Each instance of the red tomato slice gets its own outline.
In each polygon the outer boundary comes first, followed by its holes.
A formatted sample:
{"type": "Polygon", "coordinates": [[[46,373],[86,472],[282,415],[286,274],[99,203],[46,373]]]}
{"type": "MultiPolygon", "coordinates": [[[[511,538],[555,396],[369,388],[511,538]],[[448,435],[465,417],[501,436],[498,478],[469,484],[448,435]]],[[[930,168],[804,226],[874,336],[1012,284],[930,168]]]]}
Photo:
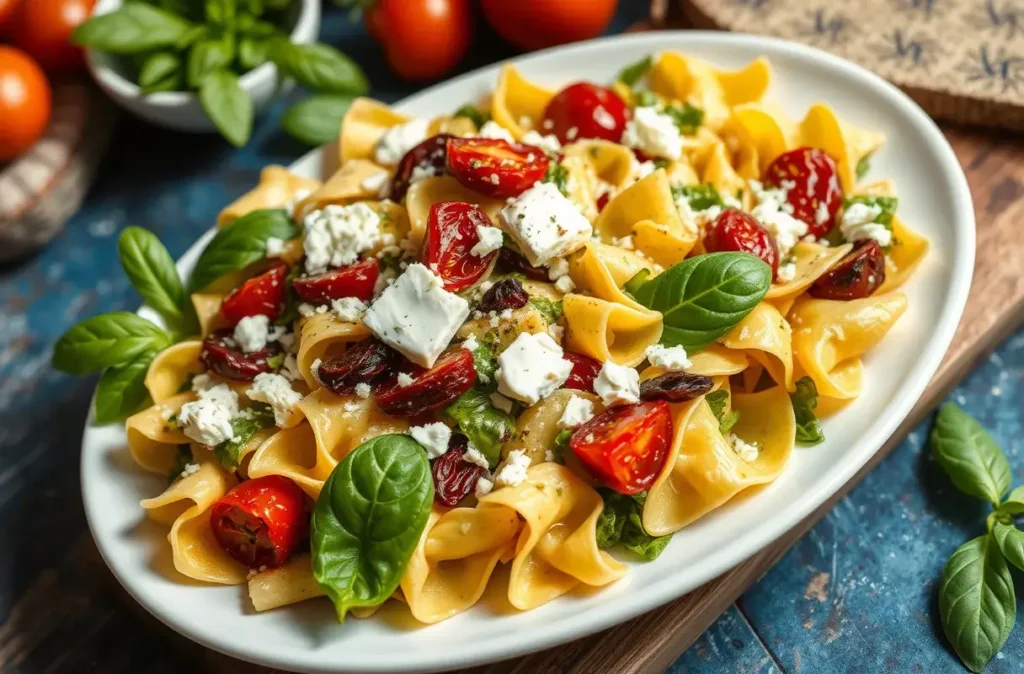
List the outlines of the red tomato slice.
{"type": "Polygon", "coordinates": [[[772,268],[773,278],[778,274],[778,253],[776,244],[771,235],[754,217],[738,209],[727,209],[721,212],[711,225],[704,240],[704,247],[709,252],[724,252],[731,251],[746,252],[758,257],[772,268]]]}
{"type": "Polygon", "coordinates": [[[244,317],[266,315],[273,321],[280,315],[285,300],[286,280],[289,268],[285,262],[277,262],[274,266],[259,275],[249,279],[226,296],[221,306],[221,313],[230,325],[234,326],[244,317]]]}
{"type": "Polygon", "coordinates": [[[477,206],[463,202],[437,202],[431,206],[428,217],[426,242],[424,252],[424,263],[442,279],[445,289],[451,292],[458,292],[474,284],[487,273],[497,256],[496,251],[482,257],[472,254],[472,249],[480,240],[477,230],[477,226],[493,226],[489,217],[477,206]]]}
{"type": "Polygon", "coordinates": [[[292,283],[295,292],[304,301],[319,305],[347,297],[354,297],[364,301],[372,300],[374,288],[379,274],[379,260],[373,257],[346,267],[334,269],[315,276],[295,278],[292,283]]]}
{"type": "Polygon", "coordinates": [[[375,392],[377,405],[382,411],[395,416],[411,417],[446,406],[472,387],[477,377],[472,353],[467,349],[457,346],[448,350],[440,356],[434,366],[428,369],[408,364],[406,373],[412,377],[413,382],[405,386],[398,383],[397,376],[377,388],[375,392]]]}
{"type": "Polygon", "coordinates": [[[545,177],[549,164],[549,159],[543,150],[529,145],[508,142],[500,139],[478,138],[452,138],[447,141],[447,169],[464,186],[488,197],[503,199],[517,196],[545,177]]]}
{"type": "Polygon", "coordinates": [[[260,373],[271,372],[273,369],[267,360],[283,351],[279,342],[270,342],[262,350],[247,353],[240,350],[233,338],[231,329],[223,329],[210,334],[203,341],[199,358],[208,370],[226,378],[238,381],[252,381],[260,373]]]}
{"type": "Polygon", "coordinates": [[[769,166],[765,175],[765,183],[772,187],[788,187],[788,202],[793,208],[793,217],[808,224],[808,233],[817,238],[825,237],[835,225],[835,217],[843,201],[843,194],[839,183],[836,164],[830,156],[817,148],[801,147],[780,155],[769,166]]]}
{"type": "Polygon", "coordinates": [[[410,185],[414,182],[412,178],[414,169],[418,168],[422,171],[427,171],[436,176],[447,175],[447,140],[454,137],[450,134],[438,134],[420,143],[405,154],[399,163],[392,181],[390,198],[400,202],[405,196],[410,185]]]}
{"type": "Polygon", "coordinates": [[[672,419],[668,404],[662,400],[609,408],[578,428],[570,439],[569,446],[588,470],[609,487],[623,494],[635,494],[647,489],[653,484],[665,461],[672,435],[672,419]]]}
{"type": "Polygon", "coordinates": [[[223,549],[237,561],[253,569],[278,567],[288,559],[306,534],[309,520],[304,493],[293,481],[281,476],[273,475],[245,481],[235,487],[212,506],[210,523],[214,536],[223,549]]]}
{"type": "Polygon", "coordinates": [[[550,129],[563,144],[586,138],[593,138],[619,142],[632,113],[623,100],[610,89],[586,82],[577,82],[566,87],[553,97],[546,107],[542,127],[545,133],[550,129]]]}
{"type": "Polygon", "coordinates": [[[602,362],[585,355],[572,352],[563,352],[563,358],[572,362],[573,366],[569,376],[562,387],[594,393],[594,383],[602,368],[602,362]]]}

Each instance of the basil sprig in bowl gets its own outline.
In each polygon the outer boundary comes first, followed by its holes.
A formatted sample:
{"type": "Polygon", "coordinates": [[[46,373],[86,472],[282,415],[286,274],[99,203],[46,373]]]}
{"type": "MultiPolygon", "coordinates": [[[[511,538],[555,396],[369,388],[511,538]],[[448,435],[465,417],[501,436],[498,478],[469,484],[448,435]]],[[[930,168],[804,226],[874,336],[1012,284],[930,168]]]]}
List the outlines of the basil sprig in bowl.
{"type": "Polygon", "coordinates": [[[86,61],[96,81],[111,98],[134,115],[158,125],[186,132],[219,132],[235,146],[243,146],[251,135],[253,120],[296,81],[317,93],[348,98],[365,93],[368,83],[357,65],[333,47],[316,43],[320,24],[320,0],[98,0],[91,20],[80,26],[71,39],[88,48],[86,61]]]}

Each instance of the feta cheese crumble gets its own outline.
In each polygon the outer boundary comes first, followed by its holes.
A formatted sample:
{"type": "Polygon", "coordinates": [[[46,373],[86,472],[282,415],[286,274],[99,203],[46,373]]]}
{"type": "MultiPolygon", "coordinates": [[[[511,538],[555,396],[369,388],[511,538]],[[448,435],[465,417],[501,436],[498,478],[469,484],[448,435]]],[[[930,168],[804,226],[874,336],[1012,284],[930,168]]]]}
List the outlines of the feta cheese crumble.
{"type": "Polygon", "coordinates": [[[788,257],[792,248],[808,233],[808,224],[792,216],[793,208],[788,202],[787,197],[788,190],[785,184],[780,188],[765,189],[759,181],[753,180],[748,182],[759,202],[749,213],[762,224],[775,240],[780,260],[788,257]]]}
{"type": "Polygon", "coordinates": [[[238,413],[238,395],[226,384],[209,385],[210,380],[208,375],[199,375],[208,377],[197,390],[198,400],[186,403],[179,410],[178,421],[185,435],[195,442],[212,447],[234,438],[234,431],[230,420],[238,413]]]}
{"type": "Polygon", "coordinates": [[[795,279],[797,271],[795,263],[792,262],[778,266],[777,280],[781,283],[789,283],[795,279]]]}
{"type": "Polygon", "coordinates": [[[510,143],[514,143],[515,141],[510,131],[491,119],[483,124],[478,133],[479,137],[504,140],[510,143]]]}
{"type": "Polygon", "coordinates": [[[559,292],[567,294],[573,292],[577,286],[570,276],[562,276],[554,283],[555,287],[559,292]]]}
{"type": "Polygon", "coordinates": [[[361,300],[355,297],[346,297],[344,298],[332,300],[331,305],[333,311],[340,320],[352,323],[358,323],[367,309],[367,305],[361,300]]]}
{"type": "Polygon", "coordinates": [[[304,221],[305,231],[303,246],[306,255],[305,268],[308,274],[319,274],[331,267],[340,267],[356,262],[359,254],[377,246],[381,241],[380,216],[364,202],[344,206],[328,205],[307,215],[304,221]]]}
{"type": "Polygon", "coordinates": [[[759,456],[760,448],[757,443],[748,443],[743,440],[734,434],[730,433],[726,438],[730,443],[733,449],[739,457],[739,458],[748,463],[756,460],[759,456]]]}
{"type": "Polygon", "coordinates": [[[259,351],[265,348],[268,340],[270,327],[269,317],[262,315],[242,317],[234,329],[233,338],[244,352],[249,353],[259,351]]]}
{"type": "Polygon", "coordinates": [[[538,148],[550,154],[558,153],[561,149],[561,143],[555,135],[551,134],[543,135],[535,131],[528,131],[522,137],[521,142],[538,148]]]}
{"type": "Polygon", "coordinates": [[[486,476],[481,476],[478,480],[475,486],[475,495],[478,499],[490,493],[494,486],[493,481],[486,476]]]}
{"type": "Polygon", "coordinates": [[[276,237],[269,237],[266,241],[266,257],[278,257],[284,252],[285,242],[284,240],[276,237]]]}
{"type": "Polygon", "coordinates": [[[504,466],[495,474],[495,485],[500,486],[515,486],[524,482],[527,478],[527,472],[531,464],[530,457],[526,454],[524,450],[512,450],[506,458],[504,466]]]}
{"type": "Polygon", "coordinates": [[[535,334],[521,333],[511,345],[497,357],[499,369],[496,372],[499,392],[506,396],[531,405],[548,396],[565,382],[572,370],[572,362],[563,358],[561,347],[546,333],[535,334]]]}
{"type": "Polygon", "coordinates": [[[397,382],[400,387],[407,387],[413,384],[414,380],[408,373],[402,372],[397,375],[397,382]]]}
{"type": "Polygon", "coordinates": [[[594,392],[601,397],[603,403],[607,406],[619,404],[629,404],[639,402],[639,373],[631,367],[619,365],[611,361],[606,361],[594,383],[594,392]]]}
{"type": "Polygon", "coordinates": [[[291,383],[282,375],[270,373],[261,373],[256,375],[251,387],[246,391],[246,395],[253,401],[266,403],[272,407],[276,426],[283,426],[289,419],[303,396],[292,388],[291,383]]]}
{"type": "Polygon", "coordinates": [[[457,295],[444,290],[442,281],[424,265],[414,262],[392,285],[388,286],[363,314],[363,324],[380,339],[415,363],[424,367],[431,367],[470,313],[469,302],[457,295]]]}
{"type": "Polygon", "coordinates": [[[892,233],[884,224],[874,222],[883,210],[876,205],[870,205],[854,201],[849,207],[844,209],[840,221],[840,229],[845,239],[851,242],[866,239],[875,239],[883,248],[892,244],[892,233]]]}
{"type": "Polygon", "coordinates": [[[590,420],[594,415],[594,408],[592,402],[580,396],[573,394],[568,401],[562,415],[559,420],[558,424],[560,428],[567,429],[577,427],[590,420]]]}
{"type": "Polygon", "coordinates": [[[568,261],[564,258],[559,258],[550,263],[548,270],[548,277],[551,281],[555,281],[568,275],[570,268],[568,261]]]}
{"type": "Polygon", "coordinates": [[[368,399],[371,393],[371,389],[370,385],[364,382],[356,384],[354,390],[355,394],[361,399],[368,399]]]}
{"type": "Polygon", "coordinates": [[[484,257],[502,248],[504,235],[501,229],[491,226],[485,226],[477,225],[476,230],[479,240],[471,249],[471,254],[478,257],[484,257]]]}
{"type": "Polygon", "coordinates": [[[376,144],[374,152],[374,159],[376,163],[386,166],[392,166],[398,164],[406,153],[427,138],[429,121],[425,119],[415,119],[408,122],[391,127],[383,134],[376,144]]]}
{"type": "Polygon", "coordinates": [[[390,192],[390,173],[386,170],[381,170],[368,176],[361,181],[360,186],[362,189],[375,194],[382,198],[387,197],[390,192]]]}
{"type": "Polygon", "coordinates": [[[190,462],[185,465],[180,473],[180,477],[184,478],[196,473],[200,470],[200,466],[198,464],[190,462]]]}
{"type": "Polygon", "coordinates": [[[471,351],[475,351],[480,345],[476,335],[472,334],[462,342],[461,345],[464,348],[471,351]]]}
{"type": "Polygon", "coordinates": [[[494,407],[506,413],[511,413],[513,406],[513,401],[500,393],[496,392],[490,394],[489,399],[494,407]]]}
{"type": "Polygon", "coordinates": [[[424,447],[429,459],[435,459],[448,452],[448,446],[452,433],[450,428],[442,422],[435,422],[420,426],[414,426],[409,429],[409,435],[424,447]]]}
{"type": "Polygon", "coordinates": [[[646,350],[646,355],[651,365],[662,368],[667,371],[682,371],[692,366],[691,362],[684,347],[679,345],[668,347],[658,344],[649,346],[646,350]]]}
{"type": "Polygon", "coordinates": [[[563,257],[582,247],[590,238],[593,232],[590,222],[552,183],[538,183],[523,193],[500,212],[504,228],[533,266],[543,266],[554,258],[563,257]]]}
{"type": "Polygon", "coordinates": [[[487,459],[476,447],[469,443],[466,450],[463,455],[463,460],[469,463],[480,466],[486,470],[489,470],[489,463],[487,459]]]}
{"type": "Polygon", "coordinates": [[[671,116],[660,111],[655,107],[639,107],[634,109],[632,118],[627,124],[622,137],[622,143],[640,150],[649,155],[675,160],[682,158],[683,142],[680,130],[671,116]]]}

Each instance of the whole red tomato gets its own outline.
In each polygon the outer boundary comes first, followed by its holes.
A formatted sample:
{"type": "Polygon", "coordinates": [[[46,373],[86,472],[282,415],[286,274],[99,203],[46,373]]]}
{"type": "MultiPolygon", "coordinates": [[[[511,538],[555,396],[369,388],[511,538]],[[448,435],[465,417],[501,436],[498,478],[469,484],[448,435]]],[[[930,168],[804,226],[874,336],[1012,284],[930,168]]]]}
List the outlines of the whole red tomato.
{"type": "Polygon", "coordinates": [[[45,75],[38,65],[25,53],[15,48],[0,45],[0,163],[16,158],[33,146],[46,130],[52,112],[52,92],[45,75]]]}
{"type": "Polygon", "coordinates": [[[73,72],[81,69],[85,63],[82,49],[70,42],[70,34],[91,15],[96,0],[31,0],[22,3],[12,31],[12,37],[16,45],[35,58],[45,70],[53,72],[73,72]]]}
{"type": "Polygon", "coordinates": [[[468,51],[472,29],[472,14],[469,0],[376,0],[366,9],[365,18],[366,26],[373,37],[382,44],[387,62],[393,71],[405,80],[428,80],[438,78],[459,63],[468,51]]]}
{"type": "Polygon", "coordinates": [[[608,26],[615,12],[617,0],[482,0],[483,13],[490,24],[499,34],[515,46],[525,50],[534,50],[571,42],[589,39],[602,33],[608,26]]]}

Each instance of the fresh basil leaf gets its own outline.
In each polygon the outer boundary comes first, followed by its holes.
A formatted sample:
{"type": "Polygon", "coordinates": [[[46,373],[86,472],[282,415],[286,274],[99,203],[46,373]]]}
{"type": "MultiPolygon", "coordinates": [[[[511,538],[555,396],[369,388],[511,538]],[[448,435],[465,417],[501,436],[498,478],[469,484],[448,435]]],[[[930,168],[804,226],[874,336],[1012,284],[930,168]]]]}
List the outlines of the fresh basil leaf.
{"type": "Polygon", "coordinates": [[[142,228],[131,226],[121,232],[118,242],[118,251],[121,264],[132,285],[149,305],[161,315],[172,327],[188,333],[197,327],[193,312],[188,310],[189,301],[172,258],[155,234],[142,228]]]}
{"type": "Polygon", "coordinates": [[[238,76],[229,70],[221,69],[210,72],[203,76],[199,86],[199,99],[204,110],[224,138],[237,147],[244,147],[251,135],[254,113],[253,104],[249,95],[240,85],[238,76]]]}
{"type": "Polygon", "coordinates": [[[1015,621],[1016,604],[1013,582],[1006,562],[992,535],[985,534],[964,544],[957,549],[946,563],[939,589],[939,612],[944,631],[954,650],[965,665],[974,672],[980,672],[1006,641],[1015,621]]]}
{"type": "Polygon", "coordinates": [[[618,73],[617,80],[627,85],[633,87],[645,77],[653,66],[653,56],[648,53],[644,58],[625,67],[618,73]]]}
{"type": "Polygon", "coordinates": [[[224,69],[228,69],[234,59],[235,46],[234,39],[225,36],[217,39],[203,39],[195,43],[190,49],[187,64],[187,76],[186,80],[189,87],[195,89],[200,87],[203,79],[207,74],[224,69]]]}
{"type": "Polygon", "coordinates": [[[170,335],[150,321],[128,312],[115,312],[91,317],[72,327],[55,344],[51,364],[55,369],[71,374],[85,374],[128,362],[144,352],[163,349],[171,343],[170,335]]]}
{"type": "Polygon", "coordinates": [[[598,490],[604,501],[604,507],[597,521],[596,530],[597,543],[599,547],[606,548],[621,544],[624,548],[649,561],[656,559],[662,553],[672,536],[654,537],[647,533],[642,524],[642,510],[646,495],[642,493],[634,496],[629,496],[604,488],[598,490]]]}
{"type": "Polygon", "coordinates": [[[891,230],[892,228],[892,221],[897,209],[898,203],[898,198],[893,196],[853,195],[845,198],[843,206],[844,209],[849,208],[850,204],[860,203],[866,206],[879,208],[881,212],[875,217],[874,222],[884,225],[891,230]]]}
{"type": "Polygon", "coordinates": [[[256,68],[267,62],[269,58],[269,48],[270,42],[266,39],[248,36],[244,36],[239,39],[237,59],[241,69],[248,71],[256,68]]]}
{"type": "Polygon", "coordinates": [[[458,428],[487,459],[492,469],[500,459],[501,446],[515,433],[515,421],[511,414],[499,410],[491,403],[489,395],[479,388],[472,388],[461,395],[446,408],[445,412],[456,424],[458,428]]]}
{"type": "Polygon", "coordinates": [[[192,24],[179,16],[146,4],[128,4],[115,11],[90,18],[75,29],[71,36],[72,42],[84,47],[114,54],[131,55],[172,46],[193,28],[192,24]]]}
{"type": "Polygon", "coordinates": [[[261,209],[244,215],[218,231],[200,255],[189,280],[188,287],[190,293],[201,290],[228,273],[239,270],[266,257],[266,242],[268,238],[290,239],[299,235],[299,229],[284,209],[261,209]]]}
{"type": "Polygon", "coordinates": [[[211,28],[204,24],[194,26],[183,35],[180,39],[176,41],[172,48],[180,51],[184,51],[200,40],[206,38],[212,34],[211,28]]]}
{"type": "Polygon", "coordinates": [[[553,183],[564,196],[568,197],[568,182],[569,176],[568,171],[565,166],[552,160],[547,170],[543,182],[553,183]]]}
{"type": "Polygon", "coordinates": [[[324,485],[313,512],[311,538],[314,577],[334,602],[339,621],[343,621],[347,612],[354,607],[379,605],[389,598],[397,587],[427,522],[434,494],[430,465],[421,446],[409,436],[392,434],[376,437],[359,446],[337,465],[324,485]]]}
{"type": "Polygon", "coordinates": [[[348,57],[332,47],[324,44],[312,44],[302,45],[293,43],[286,39],[281,39],[274,42],[270,51],[270,58],[284,74],[291,77],[307,88],[319,93],[335,93],[361,95],[367,91],[368,83],[360,67],[348,57]]]}
{"type": "Polygon", "coordinates": [[[552,450],[555,462],[564,464],[565,453],[569,450],[569,442],[573,434],[573,429],[562,429],[556,436],[554,442],[554,446],[552,450]]]}
{"type": "Polygon", "coordinates": [[[151,362],[158,352],[154,350],[141,353],[125,363],[108,367],[101,375],[95,395],[94,410],[95,424],[100,425],[122,420],[139,410],[150,398],[144,382],[151,362]]]}
{"type": "Polygon", "coordinates": [[[714,186],[709,184],[687,185],[680,185],[676,184],[671,186],[671,191],[674,201],[682,198],[686,200],[691,209],[695,211],[703,211],[715,206],[723,207],[724,203],[720,195],[714,186]]]}
{"type": "Polygon", "coordinates": [[[140,67],[138,79],[138,83],[142,91],[147,94],[163,91],[173,91],[178,90],[184,85],[183,71],[181,58],[173,52],[157,52],[147,56],[140,67]]]}
{"type": "Polygon", "coordinates": [[[496,375],[498,364],[492,348],[485,343],[480,342],[475,349],[471,350],[473,355],[474,363],[474,367],[477,373],[477,380],[476,387],[487,393],[493,392],[497,388],[496,375]]]}
{"type": "Polygon", "coordinates": [[[253,12],[245,12],[238,14],[236,20],[236,29],[240,35],[258,38],[267,38],[279,35],[281,32],[275,25],[267,21],[259,19],[253,12]]]}
{"type": "Polygon", "coordinates": [[[254,403],[230,420],[234,434],[234,439],[223,442],[213,448],[214,455],[226,470],[233,471],[238,467],[241,457],[241,453],[257,431],[275,426],[275,419],[272,409],[267,405],[259,403],[254,403]]]}
{"type": "Polygon", "coordinates": [[[685,102],[680,105],[672,105],[664,107],[664,113],[671,117],[677,126],[684,135],[692,135],[696,133],[703,121],[704,115],[704,110],[685,102]]]}
{"type": "Polygon", "coordinates": [[[639,289],[647,280],[651,273],[649,269],[642,269],[625,282],[623,290],[633,298],[639,289]]]}
{"type": "Polygon", "coordinates": [[[682,345],[688,352],[697,351],[723,336],[745,317],[763,299],[771,284],[772,272],[769,266],[752,254],[736,252],[723,252],[702,255],[682,261],[641,286],[636,293],[636,300],[647,307],[663,313],[664,325],[661,343],[671,346],[682,345]]]}
{"type": "Polygon", "coordinates": [[[814,381],[809,377],[805,376],[798,380],[795,386],[796,390],[790,395],[795,417],[796,425],[795,437],[796,442],[807,445],[815,445],[824,441],[824,436],[819,422],[814,413],[817,404],[818,394],[814,381]]]}
{"type": "Polygon", "coordinates": [[[1010,488],[1012,476],[1008,461],[996,442],[976,420],[953,403],[946,403],[940,410],[931,437],[931,446],[934,457],[958,490],[974,497],[986,500],[998,508],[1002,495],[1010,488]]]}
{"type": "Polygon", "coordinates": [[[1011,524],[1001,523],[996,523],[993,528],[991,534],[995,539],[1000,551],[1005,559],[1020,570],[1024,572],[1024,533],[1011,524]]]}
{"type": "Polygon", "coordinates": [[[174,462],[168,474],[168,482],[172,483],[180,477],[186,466],[192,462],[194,458],[189,444],[181,444],[177,446],[174,462]]]}
{"type": "Polygon", "coordinates": [[[205,5],[205,11],[206,21],[219,26],[232,27],[234,26],[237,7],[235,0],[206,0],[205,5]]]}
{"type": "Polygon", "coordinates": [[[1024,485],[1011,491],[1004,501],[1000,504],[996,510],[1000,513],[1009,515],[1011,517],[1015,517],[1024,513],[1024,485]]]}
{"type": "Polygon", "coordinates": [[[353,96],[337,94],[322,94],[309,97],[292,105],[281,118],[280,125],[288,134],[300,141],[313,146],[325,145],[337,138],[341,126],[341,122],[353,99],[353,96]]]}
{"type": "Polygon", "coordinates": [[[648,90],[641,90],[636,92],[635,99],[636,107],[654,107],[660,105],[660,100],[656,94],[648,90]]]}
{"type": "Polygon", "coordinates": [[[471,104],[465,104],[453,113],[453,118],[464,117],[470,119],[479,130],[485,123],[491,119],[490,115],[484,111],[471,104]]]}
{"type": "Polygon", "coordinates": [[[739,410],[733,410],[726,412],[727,403],[730,395],[728,391],[719,389],[706,394],[705,399],[719,423],[719,430],[724,435],[728,434],[734,428],[740,417],[739,410]]]}
{"type": "Polygon", "coordinates": [[[538,311],[542,314],[547,323],[552,324],[556,323],[562,318],[563,312],[563,304],[562,300],[550,300],[545,298],[535,297],[529,300],[530,304],[538,311]]]}
{"type": "Polygon", "coordinates": [[[860,158],[855,168],[855,176],[857,180],[861,179],[869,172],[870,168],[871,154],[867,154],[860,158]]]}

